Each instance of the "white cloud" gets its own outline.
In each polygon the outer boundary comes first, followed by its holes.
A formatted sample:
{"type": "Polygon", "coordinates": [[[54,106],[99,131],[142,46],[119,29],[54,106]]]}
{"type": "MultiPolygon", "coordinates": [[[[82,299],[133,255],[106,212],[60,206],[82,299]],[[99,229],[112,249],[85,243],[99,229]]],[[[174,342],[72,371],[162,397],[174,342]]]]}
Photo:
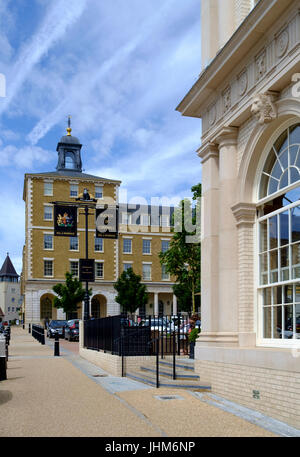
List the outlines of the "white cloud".
{"type": "Polygon", "coordinates": [[[53,157],[53,153],[42,148],[37,146],[30,146],[18,147],[14,145],[8,145],[0,149],[0,167],[6,167],[13,166],[18,168],[31,169],[36,165],[40,166],[40,164],[46,163],[50,161],[53,157]]]}
{"type": "Polygon", "coordinates": [[[67,0],[56,0],[48,10],[46,16],[38,31],[32,38],[29,43],[26,43],[20,53],[12,69],[9,80],[9,85],[7,91],[7,96],[0,108],[0,115],[6,110],[11,102],[18,92],[34,66],[48,51],[53,44],[66,33],[67,28],[79,18],[85,8],[87,0],[77,0],[71,3],[67,0]]]}

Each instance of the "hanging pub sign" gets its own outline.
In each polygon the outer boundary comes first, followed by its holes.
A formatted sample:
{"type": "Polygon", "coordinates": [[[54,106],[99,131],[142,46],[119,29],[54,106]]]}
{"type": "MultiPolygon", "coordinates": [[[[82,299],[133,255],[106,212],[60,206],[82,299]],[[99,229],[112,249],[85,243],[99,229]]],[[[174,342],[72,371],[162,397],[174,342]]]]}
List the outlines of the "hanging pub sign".
{"type": "Polygon", "coordinates": [[[77,206],[62,205],[56,204],[54,206],[54,236],[66,236],[77,237],[77,206]]]}
{"type": "Polygon", "coordinates": [[[95,278],[95,274],[94,259],[79,259],[79,280],[83,282],[94,282],[95,278]]]}
{"type": "Polygon", "coordinates": [[[116,205],[108,206],[110,205],[105,205],[101,208],[96,208],[96,237],[101,238],[109,238],[114,239],[118,238],[118,209],[116,205]]]}

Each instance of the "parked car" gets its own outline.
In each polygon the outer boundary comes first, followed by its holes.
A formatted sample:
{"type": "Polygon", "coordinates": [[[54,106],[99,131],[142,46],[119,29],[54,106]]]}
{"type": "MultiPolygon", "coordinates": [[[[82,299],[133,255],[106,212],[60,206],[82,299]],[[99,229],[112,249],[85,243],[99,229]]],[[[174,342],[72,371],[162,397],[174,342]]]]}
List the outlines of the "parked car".
{"type": "Polygon", "coordinates": [[[162,318],[153,317],[153,318],[145,320],[142,325],[145,326],[151,326],[151,330],[162,330],[160,331],[172,330],[172,326],[168,320],[167,318],[161,317],[162,318]]]}
{"type": "Polygon", "coordinates": [[[58,334],[60,338],[61,337],[62,337],[64,333],[64,327],[66,327],[67,323],[67,321],[65,320],[51,320],[48,327],[47,332],[47,336],[50,338],[55,337],[55,334],[58,334]]]}
{"type": "Polygon", "coordinates": [[[71,320],[68,320],[66,325],[65,328],[65,339],[69,341],[79,341],[79,319],[75,319],[71,320]]]}

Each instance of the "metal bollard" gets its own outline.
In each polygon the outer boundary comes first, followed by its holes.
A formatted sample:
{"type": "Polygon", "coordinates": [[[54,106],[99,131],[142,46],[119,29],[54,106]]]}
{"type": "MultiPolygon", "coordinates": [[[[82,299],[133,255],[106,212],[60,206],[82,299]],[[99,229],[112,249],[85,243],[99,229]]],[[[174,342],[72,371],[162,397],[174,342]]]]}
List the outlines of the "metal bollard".
{"type": "Polygon", "coordinates": [[[6,374],[7,367],[7,363],[5,357],[0,357],[0,381],[8,379],[7,378],[7,372],[6,374]]]}
{"type": "Polygon", "coordinates": [[[55,335],[54,351],[54,356],[60,356],[59,345],[59,336],[57,332],[55,335]]]}
{"type": "Polygon", "coordinates": [[[44,345],[45,345],[45,337],[44,330],[42,330],[41,333],[41,344],[44,345]]]}
{"type": "Polygon", "coordinates": [[[31,333],[31,324],[29,322],[28,330],[29,328],[28,332],[31,333]]]}

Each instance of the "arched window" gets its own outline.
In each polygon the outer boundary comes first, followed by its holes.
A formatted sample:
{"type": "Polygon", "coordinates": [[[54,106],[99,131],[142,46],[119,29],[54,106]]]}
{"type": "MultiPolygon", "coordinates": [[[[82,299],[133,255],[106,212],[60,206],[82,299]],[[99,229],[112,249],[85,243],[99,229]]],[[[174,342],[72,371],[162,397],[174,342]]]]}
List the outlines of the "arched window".
{"type": "Polygon", "coordinates": [[[295,124],[284,131],[275,142],[269,152],[262,172],[259,189],[259,199],[264,203],[259,205],[259,217],[258,221],[259,235],[259,290],[262,307],[260,311],[261,323],[261,335],[263,339],[272,341],[276,340],[276,345],[300,344],[300,124],[295,124]]]}

